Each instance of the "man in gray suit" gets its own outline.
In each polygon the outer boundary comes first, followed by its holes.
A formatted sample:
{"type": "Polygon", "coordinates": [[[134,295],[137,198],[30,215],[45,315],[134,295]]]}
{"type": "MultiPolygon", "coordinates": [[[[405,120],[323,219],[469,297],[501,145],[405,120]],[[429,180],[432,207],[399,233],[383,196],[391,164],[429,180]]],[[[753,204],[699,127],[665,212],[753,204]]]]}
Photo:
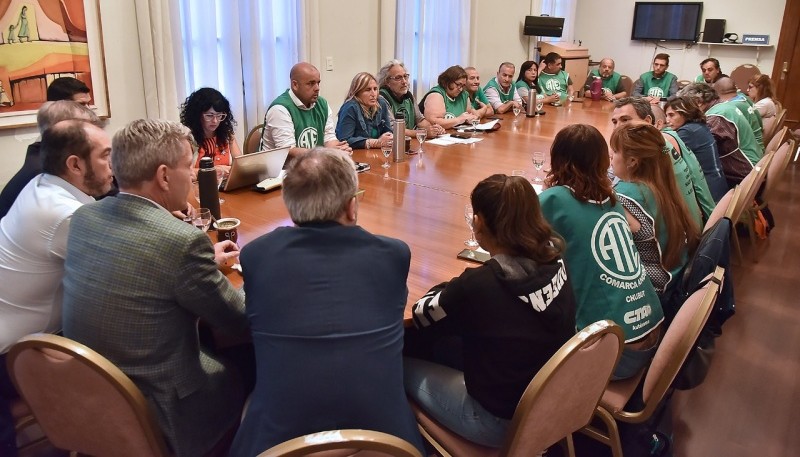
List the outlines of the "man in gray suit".
{"type": "Polygon", "coordinates": [[[68,240],[64,282],[63,323],[64,335],[85,344],[109,359],[127,374],[142,391],[154,409],[161,427],[176,456],[200,456],[208,452],[238,421],[243,400],[242,390],[231,370],[198,343],[197,319],[230,332],[247,332],[243,292],[234,289],[218,269],[219,264],[238,255],[236,246],[228,241],[213,246],[204,232],[174,217],[170,212],[184,209],[191,184],[192,153],[188,128],[172,122],[153,120],[136,120],[118,132],[112,139],[112,168],[121,189],[117,198],[107,198],[75,212],[68,240]]]}

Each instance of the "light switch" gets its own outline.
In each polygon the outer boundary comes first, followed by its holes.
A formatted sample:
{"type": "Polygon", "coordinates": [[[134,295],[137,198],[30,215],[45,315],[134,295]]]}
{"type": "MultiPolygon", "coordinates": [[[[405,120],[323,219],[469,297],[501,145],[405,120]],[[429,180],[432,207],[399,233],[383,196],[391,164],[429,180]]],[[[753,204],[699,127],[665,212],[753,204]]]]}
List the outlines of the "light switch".
{"type": "Polygon", "coordinates": [[[326,71],[333,71],[334,67],[334,63],[333,58],[332,56],[327,56],[329,57],[326,57],[325,67],[326,71]]]}

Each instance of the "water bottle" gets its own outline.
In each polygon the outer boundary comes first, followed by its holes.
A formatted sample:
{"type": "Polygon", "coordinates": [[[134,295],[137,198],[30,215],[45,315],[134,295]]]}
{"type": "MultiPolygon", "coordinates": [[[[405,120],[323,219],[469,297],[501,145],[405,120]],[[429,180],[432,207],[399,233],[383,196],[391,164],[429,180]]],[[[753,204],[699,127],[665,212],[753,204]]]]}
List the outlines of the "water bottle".
{"type": "Polygon", "coordinates": [[[395,119],[393,134],[394,139],[392,152],[394,162],[399,162],[404,159],[405,149],[405,120],[402,113],[397,113],[395,119]]]}
{"type": "Polygon", "coordinates": [[[529,89],[526,110],[526,117],[531,117],[538,116],[537,103],[537,92],[535,87],[529,89]]]}
{"type": "Polygon", "coordinates": [[[203,208],[208,208],[215,219],[221,219],[220,211],[219,192],[217,173],[212,157],[203,157],[200,161],[199,170],[197,174],[200,205],[203,208]]]}
{"type": "Polygon", "coordinates": [[[590,89],[592,101],[596,101],[600,100],[602,93],[602,82],[600,77],[595,76],[591,83],[591,87],[590,89]]]}

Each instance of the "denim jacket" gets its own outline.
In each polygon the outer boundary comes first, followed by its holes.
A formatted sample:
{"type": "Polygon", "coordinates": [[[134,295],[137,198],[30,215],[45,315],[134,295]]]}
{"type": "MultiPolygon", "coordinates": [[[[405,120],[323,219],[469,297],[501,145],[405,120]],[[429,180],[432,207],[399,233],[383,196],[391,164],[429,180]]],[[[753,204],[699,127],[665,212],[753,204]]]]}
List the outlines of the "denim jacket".
{"type": "Polygon", "coordinates": [[[379,137],[386,132],[391,132],[391,125],[389,119],[389,112],[388,103],[379,97],[379,108],[373,118],[366,118],[360,105],[356,99],[351,99],[346,102],[339,111],[338,120],[336,128],[336,136],[339,140],[347,141],[350,147],[354,149],[362,149],[366,147],[366,140],[370,138],[374,139],[379,137]]]}

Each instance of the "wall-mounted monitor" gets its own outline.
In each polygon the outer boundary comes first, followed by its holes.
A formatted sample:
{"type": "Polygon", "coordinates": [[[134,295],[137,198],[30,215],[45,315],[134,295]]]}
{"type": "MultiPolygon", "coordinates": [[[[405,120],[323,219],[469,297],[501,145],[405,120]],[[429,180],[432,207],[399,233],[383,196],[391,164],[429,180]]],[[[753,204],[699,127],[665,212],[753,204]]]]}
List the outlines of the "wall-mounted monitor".
{"type": "Polygon", "coordinates": [[[564,18],[545,16],[526,16],[525,20],[523,34],[529,36],[552,37],[561,37],[563,33],[564,18]]]}
{"type": "Polygon", "coordinates": [[[675,41],[696,42],[699,36],[703,4],[702,2],[636,2],[635,6],[631,40],[661,41],[675,41]]]}

